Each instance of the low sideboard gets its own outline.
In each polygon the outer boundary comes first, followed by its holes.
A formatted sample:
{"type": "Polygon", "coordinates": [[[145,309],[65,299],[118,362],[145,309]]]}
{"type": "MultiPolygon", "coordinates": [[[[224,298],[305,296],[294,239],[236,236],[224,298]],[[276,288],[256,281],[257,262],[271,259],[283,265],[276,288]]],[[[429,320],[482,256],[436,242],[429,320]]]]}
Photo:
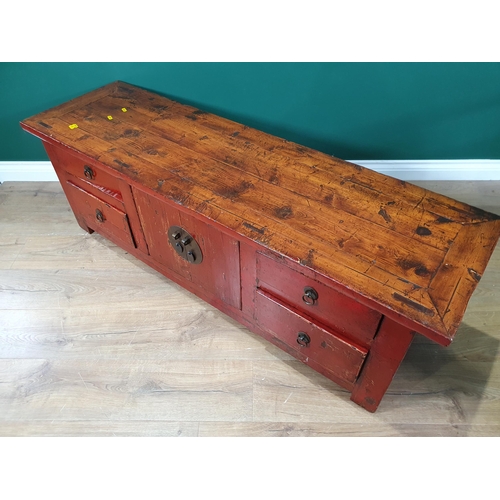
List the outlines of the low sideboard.
{"type": "Polygon", "coordinates": [[[90,233],[95,231],[280,348],[351,392],[351,400],[372,412],[376,410],[416,333],[444,346],[452,342],[469,302],[500,236],[500,217],[422,188],[169,99],[119,80],[20,122],[22,127],[42,140],[79,225],[90,233]]]}

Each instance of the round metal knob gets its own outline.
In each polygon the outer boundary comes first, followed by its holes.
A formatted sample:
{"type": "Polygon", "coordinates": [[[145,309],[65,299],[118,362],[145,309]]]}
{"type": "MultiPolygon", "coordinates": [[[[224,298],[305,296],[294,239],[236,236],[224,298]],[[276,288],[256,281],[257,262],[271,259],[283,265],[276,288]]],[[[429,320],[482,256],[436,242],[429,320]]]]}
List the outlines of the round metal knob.
{"type": "Polygon", "coordinates": [[[318,299],[318,294],[316,290],[314,288],[310,287],[305,287],[304,290],[304,294],[302,297],[303,302],[307,305],[311,306],[315,304],[318,299]]]}
{"type": "Polygon", "coordinates": [[[91,167],[90,167],[86,165],[84,167],[84,176],[90,180],[92,180],[95,176],[94,172],[91,167]]]}
{"type": "Polygon", "coordinates": [[[299,332],[297,338],[297,343],[302,346],[305,347],[307,347],[310,342],[310,338],[307,334],[303,332],[299,332]]]}
{"type": "Polygon", "coordinates": [[[98,209],[96,209],[96,219],[97,221],[102,223],[105,220],[103,215],[101,211],[98,209]]]}
{"type": "Polygon", "coordinates": [[[179,231],[174,231],[176,232],[172,233],[172,237],[174,240],[178,240],[181,236],[181,232],[179,231]]]}

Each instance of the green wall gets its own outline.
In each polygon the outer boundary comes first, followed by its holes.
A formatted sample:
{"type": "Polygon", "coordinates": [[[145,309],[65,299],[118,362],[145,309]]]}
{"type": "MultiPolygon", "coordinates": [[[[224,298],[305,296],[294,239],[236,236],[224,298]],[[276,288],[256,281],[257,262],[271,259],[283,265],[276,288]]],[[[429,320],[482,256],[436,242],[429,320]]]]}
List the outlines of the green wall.
{"type": "Polygon", "coordinates": [[[120,80],[150,89],[169,97],[344,159],[500,159],[500,63],[0,63],[0,161],[47,159],[39,140],[22,131],[18,121],[115,80],[120,80]]]}

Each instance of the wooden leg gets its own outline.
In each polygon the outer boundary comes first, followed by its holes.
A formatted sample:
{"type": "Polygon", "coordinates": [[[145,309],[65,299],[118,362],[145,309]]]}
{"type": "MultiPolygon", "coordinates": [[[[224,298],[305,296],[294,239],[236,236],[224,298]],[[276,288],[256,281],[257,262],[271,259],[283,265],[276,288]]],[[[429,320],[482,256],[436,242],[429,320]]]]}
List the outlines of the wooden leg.
{"type": "Polygon", "coordinates": [[[352,391],[351,400],[371,412],[375,412],[381,400],[389,386],[414,337],[415,332],[385,317],[378,333],[373,342],[361,372],[352,391]]]}
{"type": "Polygon", "coordinates": [[[80,227],[84,230],[90,234],[91,234],[95,231],[94,230],[88,227],[83,218],[75,214],[75,217],[80,227]]]}

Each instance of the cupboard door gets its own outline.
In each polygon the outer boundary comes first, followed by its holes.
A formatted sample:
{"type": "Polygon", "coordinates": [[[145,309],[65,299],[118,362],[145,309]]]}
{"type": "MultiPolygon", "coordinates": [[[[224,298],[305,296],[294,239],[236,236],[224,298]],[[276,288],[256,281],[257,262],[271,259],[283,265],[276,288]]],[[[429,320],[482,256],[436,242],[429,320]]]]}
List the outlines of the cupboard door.
{"type": "Polygon", "coordinates": [[[151,257],[161,265],[185,279],[192,282],[206,294],[210,295],[237,309],[241,309],[241,301],[239,255],[239,242],[221,232],[216,228],[202,220],[183,213],[168,201],[154,197],[134,187],[133,191],[136,204],[149,251],[151,257]],[[177,253],[169,238],[176,229],[180,228],[195,240],[201,251],[201,256],[197,256],[194,262],[190,262],[177,253]]]}

